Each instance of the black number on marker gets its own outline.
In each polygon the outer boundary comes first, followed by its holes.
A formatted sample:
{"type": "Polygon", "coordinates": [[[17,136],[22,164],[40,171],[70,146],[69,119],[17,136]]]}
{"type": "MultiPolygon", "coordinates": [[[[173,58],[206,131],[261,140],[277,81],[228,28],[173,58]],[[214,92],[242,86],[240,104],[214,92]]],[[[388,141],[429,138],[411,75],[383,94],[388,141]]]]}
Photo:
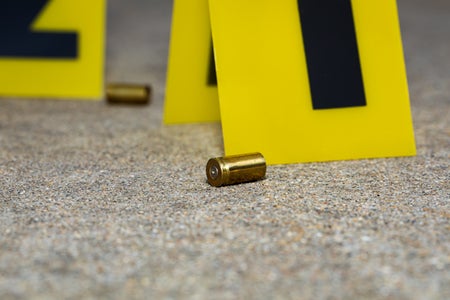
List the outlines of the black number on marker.
{"type": "Polygon", "coordinates": [[[31,27],[33,22],[46,5],[49,0],[2,0],[0,3],[0,56],[5,57],[34,58],[76,58],[78,55],[78,34],[74,32],[36,31],[32,31],[31,27]]]}
{"type": "Polygon", "coordinates": [[[357,43],[352,9],[350,0],[298,0],[298,4],[301,22],[311,92],[314,109],[324,109],[365,106],[366,102],[357,43]]]}
{"type": "Polygon", "coordinates": [[[209,62],[207,80],[207,85],[210,86],[217,86],[217,78],[215,64],[214,51],[212,42],[211,42],[209,58],[209,62]]]}

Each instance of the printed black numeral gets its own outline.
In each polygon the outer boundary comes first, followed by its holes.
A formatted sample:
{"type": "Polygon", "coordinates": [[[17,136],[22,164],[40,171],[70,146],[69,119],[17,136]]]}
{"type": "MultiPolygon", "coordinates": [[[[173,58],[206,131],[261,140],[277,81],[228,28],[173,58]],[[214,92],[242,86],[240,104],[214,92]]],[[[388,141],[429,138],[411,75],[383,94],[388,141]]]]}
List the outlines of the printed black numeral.
{"type": "Polygon", "coordinates": [[[209,58],[208,72],[207,77],[207,85],[210,86],[217,86],[217,79],[215,63],[214,52],[213,46],[212,42],[211,42],[209,58]]]}
{"type": "Polygon", "coordinates": [[[32,58],[76,58],[78,55],[78,35],[76,32],[32,31],[32,23],[43,9],[49,0],[2,0],[0,3],[0,57],[7,57],[32,58]]]}
{"type": "Polygon", "coordinates": [[[313,109],[324,109],[365,106],[366,102],[356,35],[352,8],[350,0],[298,0],[298,6],[300,15],[306,59],[313,105],[313,109]]]}

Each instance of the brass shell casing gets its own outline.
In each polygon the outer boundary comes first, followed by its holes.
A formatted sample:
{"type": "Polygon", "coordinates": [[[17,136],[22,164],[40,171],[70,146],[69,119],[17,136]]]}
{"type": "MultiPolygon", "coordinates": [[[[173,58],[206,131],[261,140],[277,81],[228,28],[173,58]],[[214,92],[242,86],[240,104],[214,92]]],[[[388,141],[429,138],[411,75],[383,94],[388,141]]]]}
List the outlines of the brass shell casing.
{"type": "Polygon", "coordinates": [[[265,177],[266,171],[266,162],[262,154],[258,153],[253,153],[249,154],[237,155],[232,156],[213,158],[209,159],[206,166],[206,173],[208,181],[211,185],[217,187],[259,180],[265,177]]]}
{"type": "Polygon", "coordinates": [[[106,99],[108,103],[115,104],[132,104],[145,105],[150,103],[151,90],[151,86],[144,85],[124,84],[116,83],[114,84],[108,84],[106,87],[106,99]]]}

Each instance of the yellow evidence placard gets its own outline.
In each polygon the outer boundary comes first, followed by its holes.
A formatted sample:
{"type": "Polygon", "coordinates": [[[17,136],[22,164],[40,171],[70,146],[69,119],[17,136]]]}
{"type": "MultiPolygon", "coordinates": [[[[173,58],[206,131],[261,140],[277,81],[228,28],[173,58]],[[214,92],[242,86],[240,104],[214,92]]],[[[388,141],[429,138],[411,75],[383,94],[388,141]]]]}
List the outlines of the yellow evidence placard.
{"type": "Polygon", "coordinates": [[[173,7],[172,24],[165,99],[164,124],[210,122],[220,119],[216,76],[208,7],[208,0],[175,0],[173,7]]]}
{"type": "Polygon", "coordinates": [[[208,0],[215,51],[222,126],[226,155],[259,151],[266,157],[268,164],[277,164],[415,155],[415,145],[409,100],[408,89],[397,9],[396,0],[355,0],[351,1],[319,0],[226,0],[208,0]]]}
{"type": "Polygon", "coordinates": [[[37,0],[33,1],[15,0],[5,0],[0,3],[0,96],[27,97],[94,99],[100,99],[103,95],[105,29],[106,0],[37,0]]]}

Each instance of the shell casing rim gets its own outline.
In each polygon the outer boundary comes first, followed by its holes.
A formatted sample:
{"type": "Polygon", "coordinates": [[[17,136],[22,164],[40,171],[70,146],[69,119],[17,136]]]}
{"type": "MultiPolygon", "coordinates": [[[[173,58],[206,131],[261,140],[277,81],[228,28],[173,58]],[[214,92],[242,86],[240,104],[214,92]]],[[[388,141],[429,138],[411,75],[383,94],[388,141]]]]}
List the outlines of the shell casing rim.
{"type": "Polygon", "coordinates": [[[206,171],[208,182],[212,185],[218,187],[224,185],[228,179],[229,173],[222,159],[220,158],[212,158],[208,160],[206,167],[206,171]],[[218,170],[218,173],[217,178],[213,178],[211,174],[211,167],[216,166],[218,170]]]}

